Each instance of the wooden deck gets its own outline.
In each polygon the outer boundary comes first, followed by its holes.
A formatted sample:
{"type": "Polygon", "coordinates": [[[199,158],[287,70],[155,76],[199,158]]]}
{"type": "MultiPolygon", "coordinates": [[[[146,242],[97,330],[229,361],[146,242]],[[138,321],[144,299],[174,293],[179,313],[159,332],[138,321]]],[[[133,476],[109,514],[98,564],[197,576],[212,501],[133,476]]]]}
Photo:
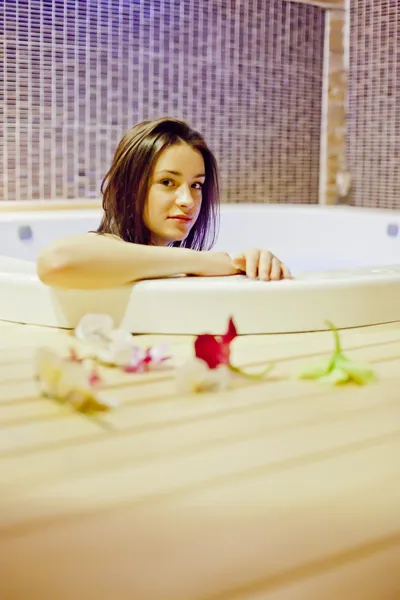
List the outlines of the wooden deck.
{"type": "MultiPolygon", "coordinates": [[[[178,397],[170,371],[131,376],[111,369],[101,371],[121,403],[118,408],[94,420],[39,395],[33,376],[33,352],[38,345],[66,348],[72,341],[67,332],[2,323],[0,332],[0,599],[6,600],[400,600],[400,327],[400,323],[340,332],[344,347],[354,359],[373,363],[380,381],[363,387],[325,388],[321,383],[291,379],[290,375],[300,366],[332,351],[332,333],[241,337],[233,342],[233,362],[242,366],[260,366],[273,359],[277,365],[267,381],[260,383],[246,381],[233,391],[178,397]]],[[[177,365],[190,355],[193,339],[182,337],[169,338],[177,365]]],[[[141,335],[138,342],[146,345],[150,340],[141,335]]]]}

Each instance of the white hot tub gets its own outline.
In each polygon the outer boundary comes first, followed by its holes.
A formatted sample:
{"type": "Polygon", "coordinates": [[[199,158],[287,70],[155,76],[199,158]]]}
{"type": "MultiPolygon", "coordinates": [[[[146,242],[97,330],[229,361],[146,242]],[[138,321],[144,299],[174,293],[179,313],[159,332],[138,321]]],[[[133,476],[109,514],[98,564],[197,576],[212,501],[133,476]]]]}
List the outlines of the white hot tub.
{"type": "Polygon", "coordinates": [[[113,316],[115,324],[136,333],[191,334],[207,331],[224,332],[229,315],[233,316],[241,334],[307,331],[326,329],[325,320],[330,320],[339,328],[359,326],[400,320],[400,211],[385,211],[336,206],[332,207],[297,205],[259,205],[239,204],[222,206],[220,235],[215,249],[233,253],[252,247],[268,248],[287,264],[295,278],[291,281],[267,282],[252,281],[243,276],[219,278],[191,278],[181,277],[139,282],[132,286],[110,290],[89,291],[52,289],[38,281],[34,262],[41,247],[62,236],[95,229],[101,218],[101,210],[20,212],[0,214],[0,319],[39,325],[73,328],[84,314],[91,312],[104,312],[113,316]]]}

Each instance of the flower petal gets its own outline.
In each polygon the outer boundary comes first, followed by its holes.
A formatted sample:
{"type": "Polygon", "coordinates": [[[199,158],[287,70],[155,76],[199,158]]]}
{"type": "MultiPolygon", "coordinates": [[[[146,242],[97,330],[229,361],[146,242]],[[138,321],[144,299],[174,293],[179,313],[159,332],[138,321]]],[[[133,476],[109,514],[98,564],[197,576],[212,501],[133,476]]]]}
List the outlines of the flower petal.
{"type": "Polygon", "coordinates": [[[102,382],[102,379],[95,369],[92,369],[89,375],[88,380],[90,386],[93,387],[99,386],[102,382]]]}
{"type": "Polygon", "coordinates": [[[149,349],[150,356],[151,358],[151,362],[155,365],[159,364],[168,360],[171,358],[168,354],[169,346],[168,344],[164,344],[162,345],[154,346],[149,349]]]}
{"type": "Polygon", "coordinates": [[[76,350],[74,350],[76,349],[71,347],[69,351],[69,360],[73,361],[74,362],[82,362],[83,359],[79,357],[79,356],[76,350]]]}
{"type": "Polygon", "coordinates": [[[136,344],[133,336],[130,332],[120,329],[113,329],[108,335],[110,342],[114,342],[119,344],[128,346],[132,347],[136,344]]]}
{"type": "Polygon", "coordinates": [[[147,368],[146,355],[146,351],[139,347],[136,346],[130,349],[130,354],[128,358],[123,365],[123,370],[128,373],[143,373],[147,368]]]}
{"type": "Polygon", "coordinates": [[[110,335],[114,328],[113,320],[110,316],[105,314],[90,313],[81,318],[75,330],[75,337],[80,340],[85,342],[103,345],[108,342],[110,335]]]}
{"type": "Polygon", "coordinates": [[[35,360],[36,366],[36,373],[42,394],[60,401],[67,402],[79,410],[89,411],[100,410],[106,410],[115,404],[114,400],[109,399],[105,393],[96,390],[101,381],[97,373],[92,370],[89,373],[85,364],[81,362],[71,361],[69,357],[65,358],[59,356],[49,348],[39,348],[36,354],[35,360]]]}
{"type": "Polygon", "coordinates": [[[102,412],[106,411],[117,406],[117,403],[113,400],[99,394],[95,394],[85,390],[78,390],[80,389],[71,391],[67,398],[67,400],[75,409],[85,413],[102,412]]]}
{"type": "Polygon", "coordinates": [[[205,361],[197,358],[192,358],[176,371],[175,378],[178,393],[187,393],[211,391],[221,391],[228,388],[231,379],[229,370],[224,366],[214,369],[209,369],[205,361]]]}
{"type": "Polygon", "coordinates": [[[35,366],[36,376],[39,382],[42,393],[49,396],[57,394],[63,375],[62,361],[61,361],[60,357],[51,350],[47,348],[41,348],[36,352],[35,361],[35,366]]]}
{"type": "Polygon", "coordinates": [[[219,365],[216,369],[209,372],[208,377],[209,381],[213,383],[213,390],[218,391],[223,391],[227,390],[230,386],[232,379],[232,373],[227,365],[219,365]]]}
{"type": "Polygon", "coordinates": [[[377,379],[377,377],[375,372],[370,366],[356,363],[349,360],[341,361],[341,368],[346,371],[350,379],[356,383],[360,385],[364,385],[377,379]]]}
{"type": "MultiPolygon", "coordinates": [[[[126,372],[135,373],[141,373],[149,370],[150,366],[161,364],[170,357],[164,354],[166,346],[157,346],[146,349],[135,346],[135,339],[132,334],[121,329],[114,329],[112,320],[108,315],[94,314],[89,314],[82,318],[75,332],[77,338],[93,346],[92,356],[97,360],[106,365],[120,367],[126,372]]],[[[76,356],[71,353],[71,360],[75,360],[76,356]]]]}
{"type": "Polygon", "coordinates": [[[319,378],[319,381],[323,383],[335,385],[345,383],[349,381],[349,376],[347,372],[342,368],[338,367],[334,367],[329,373],[319,378]]]}
{"type": "Polygon", "coordinates": [[[196,357],[202,360],[207,364],[210,369],[215,369],[221,362],[221,345],[219,341],[213,335],[209,334],[200,334],[196,339],[194,345],[195,353],[196,357]]]}
{"type": "Polygon", "coordinates": [[[95,354],[96,359],[105,365],[112,366],[122,367],[130,361],[132,351],[132,347],[127,347],[114,342],[112,342],[106,348],[102,348],[96,349],[95,354]]]}
{"type": "Polygon", "coordinates": [[[223,344],[227,344],[229,345],[237,336],[237,330],[236,328],[232,317],[230,317],[227,332],[223,335],[221,336],[221,340],[223,344]]]}

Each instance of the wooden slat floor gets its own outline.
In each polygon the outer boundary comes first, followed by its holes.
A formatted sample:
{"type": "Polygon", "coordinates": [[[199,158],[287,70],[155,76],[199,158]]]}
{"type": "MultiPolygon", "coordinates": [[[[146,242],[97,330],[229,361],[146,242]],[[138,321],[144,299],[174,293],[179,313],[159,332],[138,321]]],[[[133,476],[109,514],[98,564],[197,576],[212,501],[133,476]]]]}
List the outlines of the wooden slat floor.
{"type": "MultiPolygon", "coordinates": [[[[82,348],[66,331],[0,323],[0,600],[295,600],[400,600],[400,327],[399,323],[341,331],[344,349],[356,360],[372,363],[378,374],[378,382],[361,387],[351,385],[329,389],[319,382],[300,381],[292,376],[298,367],[329,355],[333,344],[330,332],[288,335],[243,336],[233,342],[233,362],[243,367],[259,368],[273,359],[277,367],[263,383],[244,381],[228,392],[178,396],[171,370],[135,375],[104,368],[100,371],[120,404],[116,409],[92,419],[39,395],[33,372],[34,349],[42,344],[63,350],[72,345],[82,348]]],[[[192,355],[193,337],[168,336],[176,366],[192,355]]],[[[137,342],[146,346],[166,339],[140,335],[137,342]]]]}

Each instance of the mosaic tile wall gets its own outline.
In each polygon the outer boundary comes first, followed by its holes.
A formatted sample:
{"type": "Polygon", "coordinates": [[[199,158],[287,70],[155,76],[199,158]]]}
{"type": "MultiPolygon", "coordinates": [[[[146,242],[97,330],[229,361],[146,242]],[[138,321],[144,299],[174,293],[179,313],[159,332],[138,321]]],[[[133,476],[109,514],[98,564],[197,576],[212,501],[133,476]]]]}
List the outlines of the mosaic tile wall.
{"type": "Polygon", "coordinates": [[[2,135],[0,142],[0,199],[7,200],[78,198],[99,196],[99,183],[107,169],[116,145],[125,130],[136,121],[166,114],[185,118],[203,133],[218,157],[222,173],[223,201],[316,203],[318,196],[318,185],[324,26],[324,11],[316,7],[278,0],[0,0],[0,122],[2,135]]]}
{"type": "Polygon", "coordinates": [[[400,2],[396,0],[350,0],[350,52],[348,124],[349,128],[348,161],[352,179],[352,187],[351,200],[353,204],[369,207],[394,208],[400,209],[400,2]]]}

